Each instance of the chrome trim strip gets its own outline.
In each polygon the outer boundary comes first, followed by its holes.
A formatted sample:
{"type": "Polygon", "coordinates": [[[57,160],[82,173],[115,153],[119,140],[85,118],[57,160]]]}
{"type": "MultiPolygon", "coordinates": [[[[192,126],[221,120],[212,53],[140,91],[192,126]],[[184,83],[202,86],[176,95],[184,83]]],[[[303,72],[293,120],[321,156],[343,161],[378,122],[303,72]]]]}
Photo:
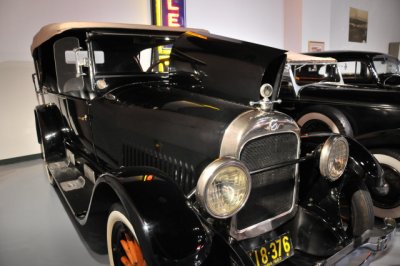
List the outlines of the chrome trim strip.
{"type": "MultiPolygon", "coordinates": [[[[300,129],[292,118],[282,113],[276,112],[265,112],[258,110],[251,110],[240,115],[230,124],[226,130],[221,144],[220,157],[232,157],[238,159],[245,144],[252,140],[269,135],[276,134],[291,133],[295,134],[298,142],[297,147],[297,160],[299,159],[300,153],[300,129]]],[[[295,215],[298,205],[296,204],[298,196],[298,163],[295,169],[295,179],[292,206],[289,210],[276,216],[241,230],[237,230],[237,219],[236,215],[232,217],[230,231],[230,235],[237,240],[241,240],[257,236],[264,233],[272,230],[291,218],[295,215]]]]}
{"type": "Polygon", "coordinates": [[[265,112],[258,110],[250,110],[243,113],[233,120],[226,130],[221,143],[220,157],[231,157],[239,159],[241,148],[249,141],[258,137],[273,133],[294,132],[300,139],[300,130],[295,121],[290,117],[285,114],[278,112],[265,112]]]}

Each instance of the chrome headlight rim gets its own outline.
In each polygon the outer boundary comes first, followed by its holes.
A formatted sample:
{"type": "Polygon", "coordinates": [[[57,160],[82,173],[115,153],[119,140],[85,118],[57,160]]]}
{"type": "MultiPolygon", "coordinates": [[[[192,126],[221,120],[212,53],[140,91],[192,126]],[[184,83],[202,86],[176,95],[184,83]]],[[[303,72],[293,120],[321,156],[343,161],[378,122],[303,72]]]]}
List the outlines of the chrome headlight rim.
{"type": "Polygon", "coordinates": [[[213,217],[219,219],[225,219],[233,216],[237,213],[243,208],[247,201],[249,197],[251,189],[251,177],[248,169],[243,163],[238,160],[228,157],[224,157],[216,160],[209,164],[203,171],[197,183],[196,190],[196,197],[200,203],[203,209],[204,209],[213,217]],[[244,198],[240,205],[233,211],[229,213],[224,215],[213,212],[209,207],[207,203],[207,190],[210,185],[215,179],[218,175],[219,171],[224,168],[228,167],[233,166],[238,168],[243,171],[246,177],[247,183],[247,193],[244,198]]]}
{"type": "Polygon", "coordinates": [[[331,136],[327,139],[323,145],[320,155],[320,160],[319,164],[320,170],[321,175],[325,177],[329,180],[331,181],[335,181],[339,179],[343,174],[346,168],[348,162],[349,154],[349,147],[348,142],[345,137],[338,135],[334,135],[336,136],[331,136]],[[331,174],[329,170],[329,161],[331,153],[333,149],[338,142],[342,142],[345,146],[346,150],[345,155],[346,159],[341,170],[339,171],[337,175],[331,175],[331,174]]]}

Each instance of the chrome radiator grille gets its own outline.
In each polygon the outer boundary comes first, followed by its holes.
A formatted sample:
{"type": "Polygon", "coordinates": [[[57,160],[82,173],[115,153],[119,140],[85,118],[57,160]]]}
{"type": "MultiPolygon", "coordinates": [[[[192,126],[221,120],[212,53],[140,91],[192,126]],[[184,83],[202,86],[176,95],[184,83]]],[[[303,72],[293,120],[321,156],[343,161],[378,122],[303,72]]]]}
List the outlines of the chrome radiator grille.
{"type": "MultiPolygon", "coordinates": [[[[261,222],[275,217],[289,211],[292,207],[294,194],[296,167],[295,163],[252,175],[252,188],[249,199],[246,204],[236,217],[237,229],[240,230],[261,222]]],[[[276,134],[268,135],[255,139],[251,140],[244,145],[240,155],[240,159],[248,168],[250,172],[292,160],[297,159],[298,142],[297,135],[293,133],[280,133],[276,134]]]]}

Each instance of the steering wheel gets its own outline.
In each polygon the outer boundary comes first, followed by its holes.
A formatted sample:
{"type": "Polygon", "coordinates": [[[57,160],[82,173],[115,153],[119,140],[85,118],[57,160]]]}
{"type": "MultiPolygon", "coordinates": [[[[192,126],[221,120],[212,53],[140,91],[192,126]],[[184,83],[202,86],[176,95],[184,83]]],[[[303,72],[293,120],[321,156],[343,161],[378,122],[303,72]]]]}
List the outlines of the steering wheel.
{"type": "MultiPolygon", "coordinates": [[[[400,79],[400,74],[396,73],[395,73],[391,75],[384,79],[386,80],[383,81],[383,85],[385,86],[388,80],[389,80],[394,77],[396,77],[400,79]]],[[[398,85],[400,84],[395,84],[398,85]]]]}
{"type": "MultiPolygon", "coordinates": [[[[166,63],[169,62],[169,58],[160,58],[159,60],[150,65],[148,69],[147,68],[146,72],[152,72],[152,70],[160,64],[161,64],[165,67],[167,67],[166,63]]],[[[157,72],[159,71],[154,71],[157,72]]]]}

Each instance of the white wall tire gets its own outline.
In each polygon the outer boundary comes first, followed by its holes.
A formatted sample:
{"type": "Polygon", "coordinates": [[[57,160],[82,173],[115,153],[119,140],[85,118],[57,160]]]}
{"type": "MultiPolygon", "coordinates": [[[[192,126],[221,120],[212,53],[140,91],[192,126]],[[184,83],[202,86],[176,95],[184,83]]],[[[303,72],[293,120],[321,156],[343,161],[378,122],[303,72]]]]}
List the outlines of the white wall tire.
{"type": "MultiPolygon", "coordinates": [[[[397,173],[398,182],[400,182],[400,163],[399,156],[397,153],[390,151],[373,151],[373,154],[380,164],[385,168],[389,167],[390,171],[397,173]]],[[[396,206],[392,208],[384,208],[374,205],[374,210],[375,216],[382,218],[400,218],[400,205],[396,206]]],[[[400,194],[400,191],[390,191],[394,187],[389,184],[389,193],[393,193],[400,194]]],[[[385,178],[388,183],[390,181],[385,178]]]]}
{"type": "Polygon", "coordinates": [[[117,226],[123,227],[128,231],[127,233],[131,235],[133,242],[136,242],[139,249],[139,254],[133,254],[139,257],[139,262],[133,265],[142,266],[146,265],[145,259],[144,261],[143,256],[138,239],[133,226],[125,214],[125,212],[120,205],[113,205],[112,210],[108,216],[107,225],[107,247],[110,265],[115,266],[124,265],[114,257],[116,256],[116,249],[115,245],[119,245],[119,239],[116,235],[115,231],[117,226]]]}
{"type": "Polygon", "coordinates": [[[327,105],[316,105],[305,108],[297,117],[297,122],[300,127],[303,134],[317,132],[328,132],[345,135],[352,137],[354,134],[352,125],[349,120],[347,116],[341,111],[335,107],[327,105]]]}
{"type": "Polygon", "coordinates": [[[323,114],[314,112],[310,112],[300,117],[300,119],[298,119],[297,124],[301,127],[302,127],[308,122],[315,120],[323,122],[331,131],[331,132],[339,134],[340,133],[339,129],[333,121],[327,116],[323,114]]]}

